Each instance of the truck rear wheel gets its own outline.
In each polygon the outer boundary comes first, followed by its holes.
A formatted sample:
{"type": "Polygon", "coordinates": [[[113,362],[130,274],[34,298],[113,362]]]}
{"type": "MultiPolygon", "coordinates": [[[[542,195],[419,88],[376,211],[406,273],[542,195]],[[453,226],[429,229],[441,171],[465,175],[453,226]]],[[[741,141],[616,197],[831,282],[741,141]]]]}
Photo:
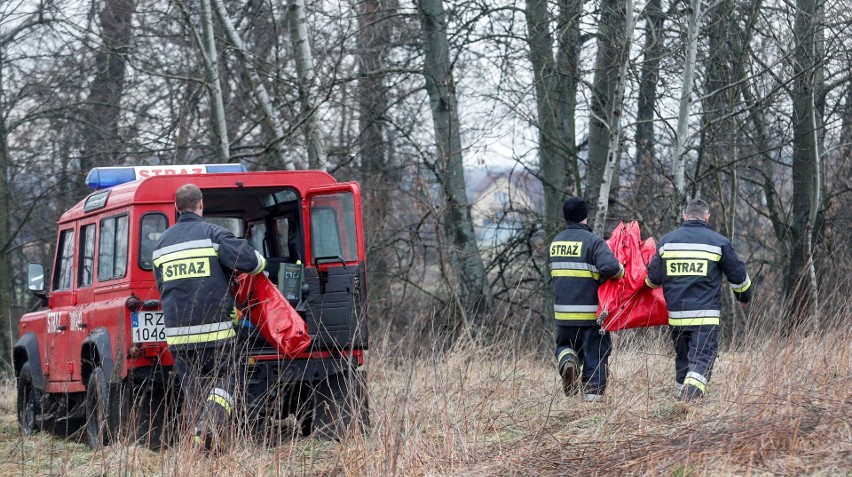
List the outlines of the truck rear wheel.
{"type": "Polygon", "coordinates": [[[89,378],[86,395],[86,430],[88,443],[91,449],[98,449],[117,441],[124,422],[129,411],[129,406],[123,405],[130,402],[132,398],[124,392],[128,386],[121,384],[110,386],[102,369],[99,365],[94,369],[89,378]]]}
{"type": "MultiPolygon", "coordinates": [[[[366,372],[349,369],[327,377],[313,385],[313,408],[309,413],[310,425],[314,435],[321,438],[335,439],[340,440],[349,432],[366,432],[369,426],[369,417],[366,387],[366,372]]],[[[302,430],[303,434],[306,430],[303,426],[302,430]]]]}
{"type": "Polygon", "coordinates": [[[166,394],[162,387],[155,384],[147,384],[138,394],[136,409],[136,425],[138,442],[152,450],[157,450],[168,445],[169,433],[167,427],[168,403],[166,394]]]}
{"type": "Polygon", "coordinates": [[[41,430],[40,418],[41,416],[41,393],[35,388],[32,377],[32,370],[30,362],[26,361],[23,365],[18,375],[17,382],[17,413],[19,428],[22,435],[27,436],[35,434],[41,430]]]}

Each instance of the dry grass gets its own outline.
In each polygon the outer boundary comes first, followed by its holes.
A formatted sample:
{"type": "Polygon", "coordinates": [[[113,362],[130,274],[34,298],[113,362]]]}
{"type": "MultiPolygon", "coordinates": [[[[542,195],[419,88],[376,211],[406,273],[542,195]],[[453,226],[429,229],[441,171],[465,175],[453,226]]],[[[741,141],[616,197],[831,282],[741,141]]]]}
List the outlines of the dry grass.
{"type": "Polygon", "coordinates": [[[665,339],[637,339],[633,332],[617,334],[607,401],[592,405],[562,396],[550,353],[517,352],[518,344],[458,345],[446,351],[418,356],[401,351],[382,354],[391,347],[377,344],[368,359],[372,429],[367,436],[353,436],[341,442],[285,437],[275,444],[244,440],[220,457],[207,458],[185,445],[155,453],[137,445],[116,445],[92,454],[76,435],[66,439],[45,433],[24,439],[18,435],[15,418],[13,383],[5,383],[0,401],[0,475],[145,475],[263,476],[284,475],[408,476],[491,475],[852,475],[852,333],[808,336],[797,340],[772,339],[752,343],[746,350],[723,352],[716,366],[709,396],[697,404],[684,405],[674,400],[672,361],[665,339]]]}

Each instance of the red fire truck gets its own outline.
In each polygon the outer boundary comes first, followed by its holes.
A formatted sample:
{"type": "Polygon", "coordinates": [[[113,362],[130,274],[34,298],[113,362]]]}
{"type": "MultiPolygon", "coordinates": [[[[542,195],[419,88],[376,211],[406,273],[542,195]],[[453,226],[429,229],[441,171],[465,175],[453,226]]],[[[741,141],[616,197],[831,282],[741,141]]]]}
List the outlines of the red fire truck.
{"type": "Polygon", "coordinates": [[[169,424],[179,412],[178,391],[169,373],[173,360],[166,347],[162,312],[152,270],[152,252],[159,235],[175,221],[174,192],[182,184],[193,182],[204,192],[204,218],[244,237],[267,258],[267,275],[306,322],[312,341],[309,348],[294,359],[287,359],[260,336],[248,321],[252,304],[238,304],[246,315],[235,324],[242,352],[236,366],[243,375],[244,416],[256,425],[295,414],[301,433],[337,434],[367,419],[364,362],[368,341],[365,307],[366,277],[360,194],[357,182],[340,183],[323,171],[246,172],[241,164],[95,168],[88,174],[87,183],[98,189],[59,218],[54,265],[46,288],[42,264],[28,265],[28,288],[42,299],[46,309],[24,315],[12,356],[17,377],[17,412],[21,433],[32,434],[47,424],[84,420],[89,444],[93,449],[132,434],[155,447],[169,442],[169,424]]]}

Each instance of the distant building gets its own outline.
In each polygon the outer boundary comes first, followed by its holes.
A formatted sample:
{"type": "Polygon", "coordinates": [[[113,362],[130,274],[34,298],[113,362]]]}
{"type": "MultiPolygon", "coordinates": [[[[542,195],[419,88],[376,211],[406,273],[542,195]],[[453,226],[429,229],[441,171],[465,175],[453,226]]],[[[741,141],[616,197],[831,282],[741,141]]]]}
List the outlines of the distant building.
{"type": "Polygon", "coordinates": [[[471,213],[477,240],[482,248],[488,248],[503,244],[512,238],[538,228],[539,217],[543,208],[543,195],[541,181],[530,172],[515,170],[497,170],[487,172],[474,182],[468,193],[472,207],[471,213]]]}

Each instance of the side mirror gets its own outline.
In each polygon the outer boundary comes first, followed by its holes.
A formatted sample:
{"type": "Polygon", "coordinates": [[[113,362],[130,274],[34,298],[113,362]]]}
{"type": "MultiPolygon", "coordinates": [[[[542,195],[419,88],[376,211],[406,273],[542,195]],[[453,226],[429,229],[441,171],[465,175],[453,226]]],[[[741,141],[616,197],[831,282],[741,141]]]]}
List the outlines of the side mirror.
{"type": "Polygon", "coordinates": [[[29,263],[27,267],[27,285],[29,290],[33,292],[44,292],[44,268],[42,264],[38,263],[29,263]]]}

